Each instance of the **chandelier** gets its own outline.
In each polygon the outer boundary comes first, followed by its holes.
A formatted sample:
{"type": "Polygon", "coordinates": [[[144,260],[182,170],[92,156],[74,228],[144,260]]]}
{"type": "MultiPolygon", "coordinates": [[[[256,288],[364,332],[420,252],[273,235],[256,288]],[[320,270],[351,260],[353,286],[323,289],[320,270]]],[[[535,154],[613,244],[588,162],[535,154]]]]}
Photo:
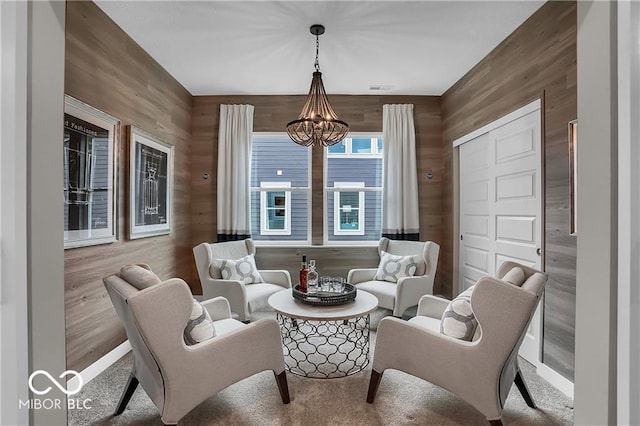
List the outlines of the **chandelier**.
{"type": "Polygon", "coordinates": [[[319,64],[319,36],[325,32],[324,26],[315,24],[310,27],[311,34],[316,36],[316,53],[313,76],[309,92],[301,113],[297,119],[288,123],[286,127],[287,133],[294,142],[303,146],[331,146],[343,140],[348,133],[349,127],[347,123],[339,119],[329,103],[323,84],[319,64]]]}

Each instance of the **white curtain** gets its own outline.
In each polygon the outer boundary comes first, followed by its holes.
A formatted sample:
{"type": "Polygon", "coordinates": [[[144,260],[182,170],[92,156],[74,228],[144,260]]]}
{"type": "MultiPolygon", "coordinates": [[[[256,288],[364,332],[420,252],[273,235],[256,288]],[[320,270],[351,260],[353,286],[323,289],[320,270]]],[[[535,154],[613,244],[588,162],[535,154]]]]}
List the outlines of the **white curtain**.
{"type": "Polygon", "coordinates": [[[383,223],[382,230],[383,236],[393,239],[412,240],[419,240],[419,221],[417,176],[414,121],[412,104],[397,104],[395,105],[383,105],[383,125],[384,179],[383,202],[383,223]]]}
{"type": "Polygon", "coordinates": [[[252,142],[254,105],[226,105],[222,104],[220,108],[220,117],[218,143],[217,202],[217,241],[229,241],[250,238],[251,223],[250,188],[251,150],[252,142]]]}

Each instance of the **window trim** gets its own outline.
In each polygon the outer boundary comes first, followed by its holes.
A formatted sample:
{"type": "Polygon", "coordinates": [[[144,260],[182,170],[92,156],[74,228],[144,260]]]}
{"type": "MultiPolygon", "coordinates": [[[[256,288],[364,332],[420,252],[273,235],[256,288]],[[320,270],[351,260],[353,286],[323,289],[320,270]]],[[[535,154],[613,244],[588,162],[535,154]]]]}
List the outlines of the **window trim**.
{"type": "Polygon", "coordinates": [[[353,191],[350,189],[365,189],[364,182],[334,182],[334,189],[333,193],[334,203],[334,213],[333,218],[334,220],[333,235],[364,235],[365,233],[364,223],[365,203],[364,191],[353,191]],[[340,227],[341,223],[340,219],[341,215],[340,196],[341,192],[357,192],[359,205],[358,208],[358,228],[354,230],[342,230],[340,227]]]}

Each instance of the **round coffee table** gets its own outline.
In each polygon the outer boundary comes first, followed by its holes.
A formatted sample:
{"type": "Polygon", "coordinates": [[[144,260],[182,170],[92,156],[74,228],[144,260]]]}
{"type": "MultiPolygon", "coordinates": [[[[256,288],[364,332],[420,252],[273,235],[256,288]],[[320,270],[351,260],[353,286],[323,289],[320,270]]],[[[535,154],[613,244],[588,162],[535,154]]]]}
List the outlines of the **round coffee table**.
{"type": "Polygon", "coordinates": [[[300,376],[318,378],[333,378],[347,376],[361,371],[368,365],[370,348],[370,313],[377,308],[378,301],[375,296],[359,289],[354,301],[342,305],[326,306],[318,306],[306,304],[293,298],[291,289],[272,294],[267,301],[276,312],[276,316],[280,325],[286,365],[289,372],[300,376]]]}

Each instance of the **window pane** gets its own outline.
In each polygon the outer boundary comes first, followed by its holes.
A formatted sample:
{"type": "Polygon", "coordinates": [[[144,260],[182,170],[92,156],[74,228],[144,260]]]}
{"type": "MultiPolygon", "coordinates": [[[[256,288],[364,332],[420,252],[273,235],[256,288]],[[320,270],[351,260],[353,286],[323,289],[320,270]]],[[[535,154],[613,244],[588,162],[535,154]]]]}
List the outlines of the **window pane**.
{"type": "Polygon", "coordinates": [[[340,206],[343,211],[345,211],[353,209],[357,209],[359,206],[359,192],[340,192],[340,206]]]}
{"type": "Polygon", "coordinates": [[[285,230],[285,209],[270,209],[268,212],[268,226],[269,230],[285,230]]]}
{"type": "Polygon", "coordinates": [[[360,138],[358,139],[352,139],[352,153],[357,153],[361,154],[366,153],[372,153],[372,143],[371,138],[360,138]]]}
{"type": "Polygon", "coordinates": [[[347,182],[351,181],[360,182],[364,182],[364,187],[382,187],[382,164],[383,166],[382,157],[369,157],[365,158],[351,157],[329,157],[327,161],[327,174],[326,181],[328,187],[333,187],[335,182],[347,182]]]}
{"type": "Polygon", "coordinates": [[[278,137],[267,137],[254,138],[252,148],[251,187],[259,187],[261,182],[265,181],[274,182],[290,182],[292,187],[309,187],[309,159],[308,148],[295,144],[286,135],[278,137]]]}
{"type": "Polygon", "coordinates": [[[285,192],[277,192],[271,191],[266,194],[268,194],[267,199],[267,207],[282,207],[284,208],[286,204],[285,197],[285,192]]]}
{"type": "Polygon", "coordinates": [[[328,152],[332,154],[342,154],[346,153],[346,143],[343,139],[343,141],[329,147],[328,148],[328,152]]]}
{"type": "Polygon", "coordinates": [[[382,138],[377,138],[377,149],[378,153],[382,153],[383,151],[383,143],[382,138]]]}

